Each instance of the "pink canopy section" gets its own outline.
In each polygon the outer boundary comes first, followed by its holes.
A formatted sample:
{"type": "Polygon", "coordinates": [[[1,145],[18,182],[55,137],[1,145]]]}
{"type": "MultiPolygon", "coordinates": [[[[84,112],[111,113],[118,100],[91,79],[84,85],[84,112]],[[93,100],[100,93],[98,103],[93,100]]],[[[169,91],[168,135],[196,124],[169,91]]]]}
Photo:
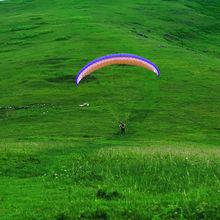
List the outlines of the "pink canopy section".
{"type": "Polygon", "coordinates": [[[76,77],[75,81],[77,86],[79,85],[80,81],[88,75],[97,70],[106,66],[116,64],[122,64],[129,65],[140,66],[145,68],[149,70],[155,72],[158,77],[160,76],[160,72],[158,68],[155,64],[148,60],[142,57],[136,55],[130,54],[112,54],[110,55],[104,56],[96,59],[90,62],[80,70],[76,77]]]}

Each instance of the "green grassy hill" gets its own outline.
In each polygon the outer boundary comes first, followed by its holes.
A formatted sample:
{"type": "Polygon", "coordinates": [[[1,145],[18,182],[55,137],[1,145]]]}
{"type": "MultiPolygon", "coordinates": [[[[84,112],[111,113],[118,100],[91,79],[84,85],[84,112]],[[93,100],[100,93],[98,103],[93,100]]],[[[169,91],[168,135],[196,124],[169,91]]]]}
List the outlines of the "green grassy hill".
{"type": "Polygon", "coordinates": [[[220,69],[220,18],[219,14],[220,2],[216,0],[177,0],[119,0],[102,1],[86,0],[79,1],[73,0],[8,0],[0,2],[0,176],[0,219],[7,219],[216,219],[220,218],[220,183],[220,138],[219,133],[220,81],[219,77],[220,69]],[[146,57],[158,65],[162,77],[156,78],[154,74],[142,68],[127,66],[112,66],[101,69],[82,82],[79,87],[74,86],[74,78],[78,71],[88,62],[95,58],[112,53],[131,53],[146,57]],[[122,138],[118,133],[118,120],[126,121],[127,133],[122,138]],[[90,102],[90,107],[84,109],[78,106],[85,102],[90,102]]]}

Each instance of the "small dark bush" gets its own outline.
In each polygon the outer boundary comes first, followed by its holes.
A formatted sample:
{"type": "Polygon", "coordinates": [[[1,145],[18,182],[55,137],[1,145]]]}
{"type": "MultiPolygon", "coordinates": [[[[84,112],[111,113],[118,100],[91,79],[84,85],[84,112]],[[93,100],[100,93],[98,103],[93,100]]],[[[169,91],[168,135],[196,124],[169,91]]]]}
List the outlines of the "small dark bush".
{"type": "Polygon", "coordinates": [[[112,200],[116,199],[121,198],[121,196],[119,192],[115,191],[108,191],[104,189],[99,189],[97,192],[96,197],[99,199],[112,200]]]}

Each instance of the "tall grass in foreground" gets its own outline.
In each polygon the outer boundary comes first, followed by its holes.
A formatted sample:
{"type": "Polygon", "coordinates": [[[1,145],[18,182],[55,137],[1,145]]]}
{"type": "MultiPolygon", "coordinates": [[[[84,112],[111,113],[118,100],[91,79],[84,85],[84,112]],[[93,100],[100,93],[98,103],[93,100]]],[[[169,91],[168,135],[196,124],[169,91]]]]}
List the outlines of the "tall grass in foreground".
{"type": "Polygon", "coordinates": [[[2,177],[0,192],[1,197],[4,201],[3,206],[4,217],[19,219],[22,215],[26,218],[51,219],[155,219],[217,219],[220,215],[220,199],[219,195],[220,181],[220,168],[219,151],[216,147],[212,149],[207,147],[199,148],[194,146],[186,147],[177,146],[161,147],[152,146],[146,147],[107,147],[98,146],[91,149],[89,142],[87,148],[69,143],[55,143],[48,145],[44,143],[22,142],[16,145],[12,144],[1,145],[0,173],[2,177]],[[10,178],[10,185],[5,186],[10,178]],[[27,202],[31,199],[31,203],[27,202]],[[39,212],[36,210],[44,210],[39,212]]]}
{"type": "MultiPolygon", "coordinates": [[[[68,164],[50,174],[55,181],[64,182],[73,186],[72,190],[74,191],[74,186],[89,187],[94,193],[94,199],[105,205],[100,209],[94,209],[95,205],[92,203],[90,208],[84,208],[80,215],[87,218],[100,217],[104,218],[109,216],[117,218],[119,215],[123,218],[129,217],[129,209],[131,219],[138,219],[147,218],[151,219],[159,212],[158,218],[169,219],[199,219],[201,218],[214,219],[220,216],[219,208],[220,166],[219,155],[210,157],[210,152],[190,149],[186,151],[182,149],[178,149],[131,148],[111,148],[107,149],[102,149],[90,154],[73,154],[68,164]],[[116,202],[119,207],[113,212],[110,207],[116,202]],[[137,206],[139,215],[134,218],[137,206]]],[[[70,203],[73,202],[72,198],[70,203]]]]}

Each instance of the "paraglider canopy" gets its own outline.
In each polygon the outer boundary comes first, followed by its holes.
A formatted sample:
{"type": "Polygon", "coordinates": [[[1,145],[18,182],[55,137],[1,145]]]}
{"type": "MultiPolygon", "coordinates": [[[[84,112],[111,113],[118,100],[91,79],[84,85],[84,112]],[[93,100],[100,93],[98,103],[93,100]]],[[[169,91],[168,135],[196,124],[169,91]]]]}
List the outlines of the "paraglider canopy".
{"type": "Polygon", "coordinates": [[[104,56],[96,59],[90,62],[80,70],[76,77],[75,81],[77,86],[83,78],[84,78],[88,75],[89,75],[93,72],[106,66],[116,64],[122,64],[129,65],[140,66],[145,68],[149,70],[155,72],[158,77],[160,76],[160,72],[157,66],[153,63],[145,58],[136,55],[130,54],[112,54],[110,55],[104,56]]]}

